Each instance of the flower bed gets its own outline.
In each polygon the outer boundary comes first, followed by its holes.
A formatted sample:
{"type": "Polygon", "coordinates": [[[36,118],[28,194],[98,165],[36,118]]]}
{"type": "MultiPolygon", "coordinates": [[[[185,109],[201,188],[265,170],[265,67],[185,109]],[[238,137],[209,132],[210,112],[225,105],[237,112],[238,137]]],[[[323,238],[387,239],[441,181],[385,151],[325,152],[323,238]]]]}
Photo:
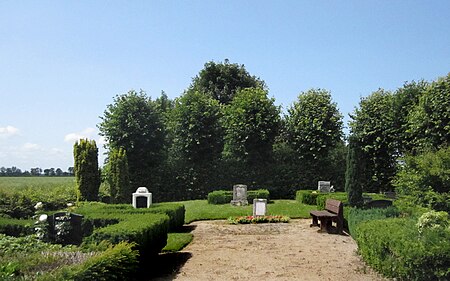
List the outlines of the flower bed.
{"type": "Polygon", "coordinates": [[[234,224],[248,224],[267,223],[288,223],[290,219],[289,217],[285,216],[240,216],[238,217],[232,217],[228,218],[229,223],[234,224]]]}

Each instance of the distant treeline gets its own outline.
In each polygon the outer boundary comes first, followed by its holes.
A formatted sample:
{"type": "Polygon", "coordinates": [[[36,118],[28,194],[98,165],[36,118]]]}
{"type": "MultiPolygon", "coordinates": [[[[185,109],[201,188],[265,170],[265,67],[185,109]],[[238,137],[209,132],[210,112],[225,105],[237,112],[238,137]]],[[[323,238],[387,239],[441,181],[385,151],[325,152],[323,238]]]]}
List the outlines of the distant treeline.
{"type": "Polygon", "coordinates": [[[31,168],[29,172],[28,170],[23,171],[19,168],[18,168],[14,166],[9,168],[1,167],[0,170],[0,176],[3,177],[13,177],[36,176],[48,176],[52,177],[65,176],[74,176],[74,169],[73,167],[69,167],[67,171],[64,171],[60,168],[52,168],[42,169],[38,167],[35,168],[31,168]]]}

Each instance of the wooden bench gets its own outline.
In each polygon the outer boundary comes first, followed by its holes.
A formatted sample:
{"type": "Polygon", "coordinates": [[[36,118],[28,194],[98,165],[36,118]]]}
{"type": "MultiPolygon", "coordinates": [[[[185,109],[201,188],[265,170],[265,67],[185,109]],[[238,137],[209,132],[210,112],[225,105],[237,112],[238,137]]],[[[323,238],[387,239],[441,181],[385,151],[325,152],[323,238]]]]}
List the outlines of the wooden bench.
{"type": "Polygon", "coordinates": [[[332,223],[335,222],[336,224],[337,233],[342,234],[343,228],[343,221],[344,223],[343,214],[343,204],[341,201],[333,199],[327,199],[326,201],[325,210],[319,211],[310,211],[310,215],[312,216],[312,222],[310,227],[315,226],[320,226],[319,232],[325,232],[323,231],[331,232],[332,227],[332,223]],[[320,220],[320,225],[319,223],[320,220]]]}

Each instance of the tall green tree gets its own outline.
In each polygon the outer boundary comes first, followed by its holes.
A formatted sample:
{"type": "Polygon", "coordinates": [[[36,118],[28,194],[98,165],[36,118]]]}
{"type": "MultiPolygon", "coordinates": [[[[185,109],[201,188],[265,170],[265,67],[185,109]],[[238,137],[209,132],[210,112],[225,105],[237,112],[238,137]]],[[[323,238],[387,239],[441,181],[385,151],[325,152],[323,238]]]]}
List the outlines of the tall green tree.
{"type": "Polygon", "coordinates": [[[221,157],[224,143],[223,138],[223,130],[220,121],[222,115],[220,106],[218,101],[203,93],[188,91],[176,101],[175,106],[171,113],[171,117],[170,126],[173,137],[173,144],[171,154],[171,158],[175,165],[179,178],[183,179],[186,188],[185,192],[192,198],[204,198],[213,186],[216,179],[217,166],[221,157]]]}
{"type": "Polygon", "coordinates": [[[101,119],[102,121],[98,126],[101,135],[104,136],[107,142],[106,147],[110,149],[117,149],[124,148],[127,152],[128,163],[131,183],[132,187],[147,186],[151,191],[155,192],[160,182],[160,165],[164,161],[165,133],[165,129],[161,112],[156,104],[142,90],[138,93],[132,90],[125,94],[116,96],[113,104],[108,105],[101,119]]]}
{"type": "Polygon", "coordinates": [[[345,160],[345,156],[339,152],[338,146],[342,148],[342,139],[343,135],[342,128],[343,124],[342,120],[342,116],[339,111],[336,103],[332,101],[330,92],[320,89],[312,89],[305,92],[300,93],[297,100],[288,110],[288,114],[286,117],[286,127],[285,137],[287,142],[295,152],[296,160],[302,165],[297,168],[302,170],[298,174],[304,178],[299,180],[302,184],[310,187],[316,185],[318,180],[331,180],[343,184],[344,180],[344,170],[336,179],[333,170],[333,161],[341,162],[345,160]],[[335,158],[341,156],[341,160],[335,158]]]}
{"type": "Polygon", "coordinates": [[[77,192],[80,200],[95,201],[98,199],[98,195],[101,179],[101,174],[98,165],[98,150],[95,141],[86,139],[81,139],[74,144],[74,171],[76,180],[77,192]]]}
{"type": "Polygon", "coordinates": [[[438,79],[430,84],[424,91],[419,100],[419,104],[412,111],[409,116],[409,132],[411,133],[416,150],[420,151],[425,149],[436,149],[448,146],[450,145],[450,73],[446,76],[438,79]]]}
{"type": "Polygon", "coordinates": [[[121,148],[111,150],[109,156],[109,173],[108,177],[109,177],[111,201],[114,203],[130,203],[134,189],[130,185],[130,180],[128,166],[128,161],[125,149],[121,148]]]}
{"type": "Polygon", "coordinates": [[[212,61],[206,63],[203,68],[195,78],[193,78],[193,82],[187,91],[196,91],[208,94],[222,104],[229,104],[239,90],[247,88],[258,88],[265,89],[265,85],[264,81],[255,76],[250,75],[243,65],[231,63],[226,58],[223,63],[216,63],[212,61]]]}
{"type": "Polygon", "coordinates": [[[355,207],[359,207],[363,205],[363,188],[365,167],[364,158],[362,153],[361,146],[357,143],[357,139],[353,136],[350,136],[349,140],[347,160],[345,178],[345,190],[347,193],[348,200],[350,205],[355,207]]]}
{"type": "Polygon", "coordinates": [[[361,99],[359,106],[350,117],[353,119],[350,122],[350,130],[361,147],[367,165],[366,178],[364,184],[366,191],[377,192],[392,190],[391,181],[396,172],[396,166],[397,156],[395,130],[395,121],[393,99],[392,93],[380,89],[367,97],[361,99]]]}

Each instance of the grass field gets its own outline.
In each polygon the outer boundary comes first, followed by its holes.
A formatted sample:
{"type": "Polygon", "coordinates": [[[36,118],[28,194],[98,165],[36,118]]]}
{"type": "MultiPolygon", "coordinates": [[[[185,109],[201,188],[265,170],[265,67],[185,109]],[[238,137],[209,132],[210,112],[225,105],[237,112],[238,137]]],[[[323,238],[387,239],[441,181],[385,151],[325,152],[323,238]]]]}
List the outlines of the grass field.
{"type": "Polygon", "coordinates": [[[50,190],[56,188],[60,188],[75,189],[75,177],[0,177],[0,191],[8,192],[9,191],[19,191],[28,189],[32,188],[33,189],[50,190]]]}

